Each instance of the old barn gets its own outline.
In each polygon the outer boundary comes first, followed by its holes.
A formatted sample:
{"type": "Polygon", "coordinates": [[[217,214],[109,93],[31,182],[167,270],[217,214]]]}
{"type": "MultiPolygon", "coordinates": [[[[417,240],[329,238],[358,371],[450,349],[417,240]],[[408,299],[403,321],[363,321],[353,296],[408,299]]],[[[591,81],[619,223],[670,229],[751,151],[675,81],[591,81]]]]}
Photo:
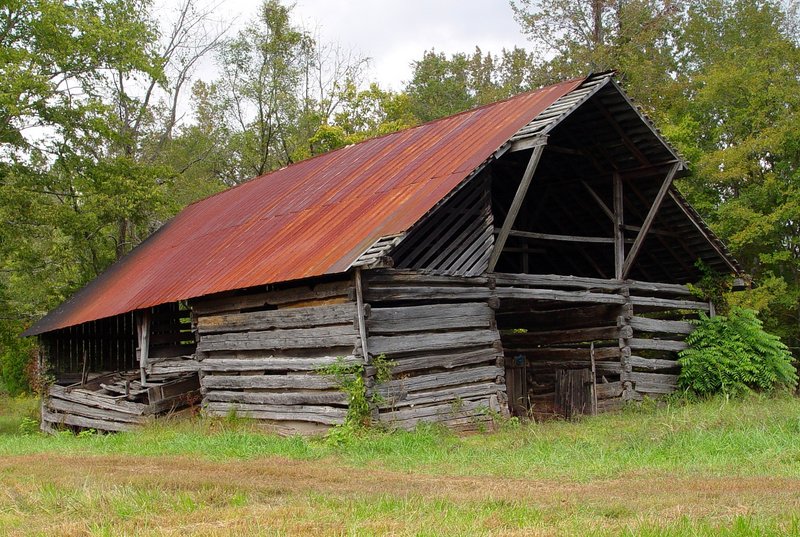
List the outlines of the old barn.
{"type": "Polygon", "coordinates": [[[569,415],[619,408],[624,402],[673,392],[679,370],[676,354],[692,326],[686,321],[714,305],[696,299],[685,284],[699,280],[698,260],[720,273],[739,274],[739,266],[672,184],[687,171],[687,165],[607,73],[569,81],[302,161],[190,205],[132,252],[25,332],[40,337],[42,360],[58,379],[43,406],[43,423],[123,431],[156,415],[199,401],[210,415],[247,415],[288,431],[316,431],[344,421],[348,400],[335,379],[319,371],[337,360],[364,364],[369,387],[381,395],[372,415],[376,421],[405,429],[426,420],[458,428],[474,428],[498,415],[569,415]],[[393,362],[391,380],[375,385],[370,362],[380,355],[393,362]]]}

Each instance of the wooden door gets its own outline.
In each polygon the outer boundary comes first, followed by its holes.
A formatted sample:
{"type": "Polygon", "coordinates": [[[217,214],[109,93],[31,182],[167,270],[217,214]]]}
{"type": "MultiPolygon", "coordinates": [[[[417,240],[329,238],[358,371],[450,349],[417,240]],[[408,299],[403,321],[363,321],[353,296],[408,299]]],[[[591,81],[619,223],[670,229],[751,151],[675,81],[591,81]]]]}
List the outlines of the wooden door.
{"type": "Polygon", "coordinates": [[[580,414],[591,414],[593,406],[593,389],[594,385],[591,370],[587,369],[556,369],[555,396],[555,412],[567,419],[580,414]]]}
{"type": "Polygon", "coordinates": [[[528,417],[528,389],[526,359],[522,354],[514,357],[505,357],[505,375],[509,409],[512,416],[524,417],[528,417]]]}

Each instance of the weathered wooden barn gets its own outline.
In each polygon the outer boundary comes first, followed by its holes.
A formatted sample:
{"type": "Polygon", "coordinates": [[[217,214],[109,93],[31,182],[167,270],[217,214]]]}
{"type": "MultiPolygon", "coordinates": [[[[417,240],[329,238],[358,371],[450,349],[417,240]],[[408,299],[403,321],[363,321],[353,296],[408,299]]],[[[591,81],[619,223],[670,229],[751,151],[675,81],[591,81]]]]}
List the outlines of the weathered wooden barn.
{"type": "Polygon", "coordinates": [[[109,270],[25,332],[41,338],[42,358],[58,379],[43,407],[45,423],[121,431],[199,394],[208,414],[250,416],[286,430],[313,431],[343,422],[349,402],[335,379],[319,371],[337,360],[366,365],[367,385],[379,395],[373,417],[379,422],[403,428],[431,420],[458,428],[474,428],[498,415],[570,415],[618,408],[626,401],[673,392],[679,369],[675,356],[691,327],[686,320],[714,306],[694,298],[685,284],[699,280],[697,261],[721,273],[738,274],[741,268],[672,184],[688,169],[684,161],[622,91],[610,73],[573,80],[345,148],[292,165],[192,204],[109,270]],[[392,362],[392,380],[376,385],[371,361],[381,355],[392,362]]]}

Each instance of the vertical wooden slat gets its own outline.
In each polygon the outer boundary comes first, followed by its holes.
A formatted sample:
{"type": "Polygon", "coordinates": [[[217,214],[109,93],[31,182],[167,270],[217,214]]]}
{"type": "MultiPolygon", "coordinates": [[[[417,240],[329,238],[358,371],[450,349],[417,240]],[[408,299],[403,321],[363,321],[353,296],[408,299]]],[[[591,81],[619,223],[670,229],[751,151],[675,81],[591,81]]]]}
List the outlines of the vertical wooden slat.
{"type": "Polygon", "coordinates": [[[613,172],[613,199],[614,211],[613,215],[614,219],[614,262],[615,266],[614,273],[616,279],[622,279],[624,261],[625,263],[624,222],[623,188],[622,181],[619,173],[613,172]]]}

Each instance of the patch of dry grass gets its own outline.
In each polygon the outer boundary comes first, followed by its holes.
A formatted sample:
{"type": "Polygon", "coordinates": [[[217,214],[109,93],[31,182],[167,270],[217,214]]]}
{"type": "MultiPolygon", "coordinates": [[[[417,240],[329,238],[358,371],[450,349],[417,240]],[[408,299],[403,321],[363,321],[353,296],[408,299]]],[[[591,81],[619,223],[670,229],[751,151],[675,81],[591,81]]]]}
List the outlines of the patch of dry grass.
{"type": "Polygon", "coordinates": [[[691,529],[693,534],[711,534],[745,524],[737,535],[756,535],[763,531],[796,532],[797,522],[785,514],[800,512],[800,480],[788,478],[679,478],[669,475],[628,475],[586,482],[436,475],[348,467],[333,460],[300,461],[274,457],[243,461],[204,461],[185,457],[69,456],[36,455],[7,457],[0,462],[4,491],[0,496],[0,526],[13,534],[70,535],[248,535],[252,534],[333,535],[434,535],[550,535],[582,533],[589,527],[597,534],[660,531],[691,529]]]}

